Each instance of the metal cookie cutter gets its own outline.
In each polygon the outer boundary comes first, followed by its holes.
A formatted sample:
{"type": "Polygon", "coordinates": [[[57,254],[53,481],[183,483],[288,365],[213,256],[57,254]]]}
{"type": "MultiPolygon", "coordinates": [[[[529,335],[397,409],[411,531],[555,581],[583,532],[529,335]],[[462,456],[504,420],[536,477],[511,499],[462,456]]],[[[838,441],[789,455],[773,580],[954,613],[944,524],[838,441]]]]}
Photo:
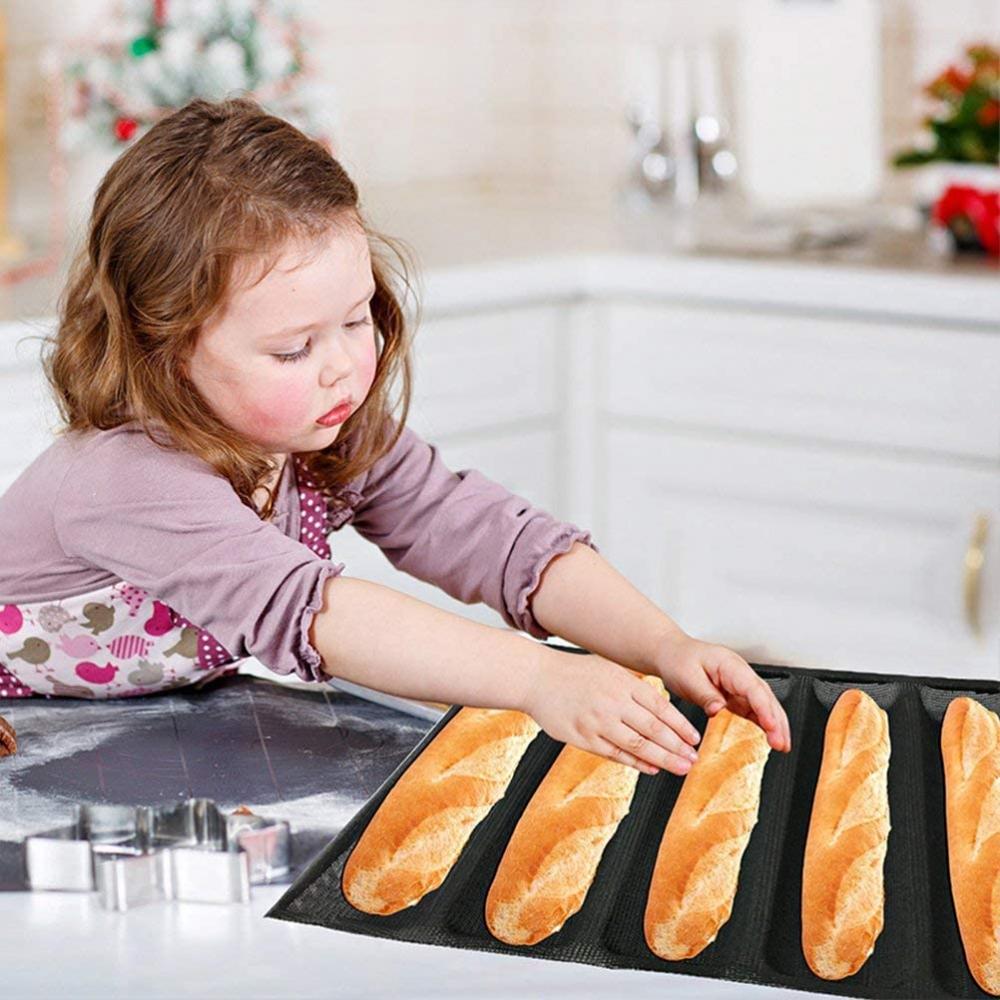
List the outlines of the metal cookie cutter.
{"type": "Polygon", "coordinates": [[[102,805],[77,805],[73,824],[24,839],[24,856],[27,881],[31,889],[91,891],[97,888],[105,908],[123,910],[144,903],[167,899],[212,902],[248,902],[251,884],[263,884],[288,873],[290,862],[290,828],[288,822],[247,814],[223,814],[211,799],[195,798],[164,807],[102,805]]]}

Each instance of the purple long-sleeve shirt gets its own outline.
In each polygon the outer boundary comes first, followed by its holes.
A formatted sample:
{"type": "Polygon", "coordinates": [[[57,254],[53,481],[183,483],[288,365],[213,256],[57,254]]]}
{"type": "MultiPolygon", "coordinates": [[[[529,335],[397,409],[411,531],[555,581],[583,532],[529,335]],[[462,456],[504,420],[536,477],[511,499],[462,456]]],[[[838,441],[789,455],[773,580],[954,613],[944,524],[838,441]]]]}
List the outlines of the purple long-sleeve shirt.
{"type": "MultiPolygon", "coordinates": [[[[318,654],[307,639],[312,614],[322,605],[324,580],[343,571],[346,564],[322,558],[301,542],[298,473],[289,459],[279,481],[273,518],[266,522],[239,500],[228,481],[199,457],[157,447],[133,421],[110,430],[68,434],[58,438],[30,464],[0,499],[5,544],[0,566],[0,605],[23,605],[69,598],[122,580],[144,589],[215,637],[235,657],[254,656],[275,672],[318,681],[325,677],[318,654]]],[[[551,635],[533,617],[529,600],[547,563],[578,540],[598,551],[588,532],[557,518],[472,468],[454,472],[444,465],[437,448],[406,426],[392,450],[341,492],[348,508],[321,512],[323,533],[349,522],[364,537],[380,547],[394,567],[437,586],[463,603],[486,602],[510,625],[541,639],[551,635]]],[[[0,661],[9,652],[0,630],[0,661]]]]}

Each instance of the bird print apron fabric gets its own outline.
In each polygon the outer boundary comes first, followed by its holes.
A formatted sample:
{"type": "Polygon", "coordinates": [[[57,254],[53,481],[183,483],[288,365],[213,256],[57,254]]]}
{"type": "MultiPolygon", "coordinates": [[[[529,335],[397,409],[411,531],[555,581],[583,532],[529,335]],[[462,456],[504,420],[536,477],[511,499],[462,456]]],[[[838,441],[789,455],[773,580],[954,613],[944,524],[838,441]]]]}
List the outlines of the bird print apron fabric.
{"type": "MultiPolygon", "coordinates": [[[[240,659],[232,656],[214,637],[143,589],[123,581],[70,598],[27,604],[7,604],[0,607],[0,630],[5,636],[6,659],[0,662],[0,698],[45,697],[111,698],[143,695],[194,684],[200,687],[215,678],[237,672],[240,659]]],[[[331,555],[324,528],[330,527],[319,513],[327,504],[299,457],[295,456],[300,508],[299,541],[325,560],[331,555]]]]}

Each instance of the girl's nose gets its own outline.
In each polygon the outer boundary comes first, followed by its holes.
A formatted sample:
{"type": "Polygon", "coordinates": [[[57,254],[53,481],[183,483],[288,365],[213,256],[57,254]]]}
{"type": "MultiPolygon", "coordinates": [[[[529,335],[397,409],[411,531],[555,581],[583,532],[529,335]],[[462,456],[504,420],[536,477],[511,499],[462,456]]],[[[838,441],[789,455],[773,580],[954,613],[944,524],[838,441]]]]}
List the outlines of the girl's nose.
{"type": "Polygon", "coordinates": [[[349,376],[353,369],[352,361],[348,351],[337,343],[337,338],[334,338],[334,343],[328,348],[321,371],[321,383],[325,386],[333,385],[349,376]]]}

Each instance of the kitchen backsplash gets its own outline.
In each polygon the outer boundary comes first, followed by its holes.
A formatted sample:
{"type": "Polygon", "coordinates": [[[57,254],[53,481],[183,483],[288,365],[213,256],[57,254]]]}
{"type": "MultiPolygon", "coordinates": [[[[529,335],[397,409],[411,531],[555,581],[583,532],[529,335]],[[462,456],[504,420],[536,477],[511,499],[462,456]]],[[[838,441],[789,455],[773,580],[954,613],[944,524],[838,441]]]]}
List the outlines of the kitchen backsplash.
{"type": "MultiPolygon", "coordinates": [[[[394,188],[431,181],[470,184],[545,181],[583,188],[606,187],[621,178],[631,141],[622,110],[622,63],[628,44],[638,39],[668,42],[720,37],[724,46],[734,44],[739,0],[420,0],[299,0],[298,9],[314,26],[309,35],[313,60],[333,102],[340,157],[363,188],[394,188]]],[[[881,0],[883,145],[887,154],[905,144],[920,127],[919,87],[972,40],[1000,37],[1000,4],[985,0],[881,0]]],[[[45,43],[83,37],[102,6],[97,0],[6,0],[10,65],[8,97],[14,192],[18,175],[35,169],[45,153],[43,85],[36,64],[45,43]]],[[[886,169],[884,191],[889,200],[907,200],[909,180],[886,169]]]]}

